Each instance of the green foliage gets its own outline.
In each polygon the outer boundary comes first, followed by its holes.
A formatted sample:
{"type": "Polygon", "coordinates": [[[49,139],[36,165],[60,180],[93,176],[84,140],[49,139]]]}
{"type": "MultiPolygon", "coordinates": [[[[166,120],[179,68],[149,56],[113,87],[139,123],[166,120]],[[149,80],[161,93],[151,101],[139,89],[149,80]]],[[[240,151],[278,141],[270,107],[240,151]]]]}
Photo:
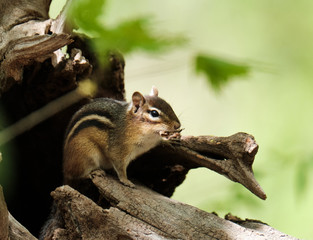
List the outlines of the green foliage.
{"type": "Polygon", "coordinates": [[[300,198],[304,196],[302,195],[308,192],[307,191],[308,189],[310,176],[312,172],[313,162],[311,158],[306,161],[304,160],[299,162],[298,166],[297,164],[295,179],[296,191],[297,194],[296,195],[298,199],[302,199],[300,198]]]}
{"type": "Polygon", "coordinates": [[[120,23],[116,28],[112,29],[103,29],[99,32],[100,34],[100,38],[95,39],[94,42],[96,49],[100,52],[106,52],[107,50],[114,49],[120,50],[124,54],[126,54],[136,50],[152,51],[159,51],[171,46],[182,43],[182,39],[176,38],[172,39],[164,37],[157,37],[153,35],[149,30],[151,24],[148,18],[142,18],[120,23]]]}
{"type": "Polygon", "coordinates": [[[73,22],[80,30],[94,38],[93,39],[93,46],[101,59],[106,55],[108,51],[115,50],[122,52],[124,55],[133,51],[138,50],[150,51],[154,52],[163,50],[173,46],[179,45],[187,41],[182,37],[157,36],[151,32],[152,26],[151,21],[149,17],[142,17],[118,23],[115,27],[108,27],[99,20],[105,8],[106,2],[105,0],[75,0],[71,6],[69,13],[73,22]]]}
{"type": "Polygon", "coordinates": [[[220,90],[222,86],[229,82],[232,77],[242,75],[246,75],[250,71],[250,67],[245,64],[239,64],[211,56],[199,54],[195,59],[195,68],[198,73],[204,73],[212,87],[216,91],[220,90]]]}
{"type": "Polygon", "coordinates": [[[69,15],[70,17],[74,22],[76,26],[90,33],[96,34],[96,33],[101,31],[102,27],[99,21],[99,18],[101,15],[106,2],[105,0],[75,0],[77,1],[72,1],[69,11],[69,15]]]}
{"type": "MultiPolygon", "coordinates": [[[[141,50],[149,52],[158,52],[163,50],[167,50],[171,47],[176,47],[186,43],[186,39],[181,36],[176,36],[172,37],[159,35],[159,37],[151,31],[153,25],[150,17],[143,17],[120,22],[113,27],[107,26],[99,20],[105,12],[106,6],[106,0],[77,0],[72,2],[69,12],[70,18],[75,25],[83,32],[92,37],[92,43],[95,50],[101,60],[105,59],[109,51],[120,51],[124,55],[137,50],[141,50]]],[[[213,89],[220,90],[232,77],[247,74],[251,68],[248,65],[236,63],[211,56],[200,54],[196,57],[196,72],[204,72],[213,89]]]]}

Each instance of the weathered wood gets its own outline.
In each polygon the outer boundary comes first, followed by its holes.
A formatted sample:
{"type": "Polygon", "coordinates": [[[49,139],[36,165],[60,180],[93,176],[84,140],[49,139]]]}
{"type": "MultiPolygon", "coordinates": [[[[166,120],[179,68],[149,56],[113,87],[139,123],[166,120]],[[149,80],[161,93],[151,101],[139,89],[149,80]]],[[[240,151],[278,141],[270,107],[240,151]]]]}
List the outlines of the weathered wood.
{"type": "Polygon", "coordinates": [[[52,194],[59,209],[65,224],[54,229],[53,236],[60,240],[67,239],[168,239],[217,239],[221,240],[236,239],[249,239],[253,240],[274,239],[282,239],[295,240],[295,239],[272,228],[264,224],[248,221],[241,221],[239,224],[220,218],[214,214],[208,213],[186,204],[184,204],[161,195],[137,183],[135,188],[130,188],[121,184],[117,179],[105,174],[100,169],[91,173],[91,178],[93,182],[99,190],[101,195],[109,204],[106,208],[102,208],[83,195],[77,192],[68,186],[59,187],[52,194]]]}
{"type": "MultiPolygon", "coordinates": [[[[17,123],[26,116],[44,115],[37,111],[53,101],[76,89],[80,81],[89,78],[98,84],[96,97],[111,97],[121,100],[125,100],[124,79],[124,60],[119,54],[108,54],[108,64],[105,66],[98,61],[90,46],[88,38],[73,34],[71,29],[66,24],[65,10],[55,19],[50,19],[48,15],[50,0],[0,0],[0,96],[1,114],[6,116],[7,122],[1,122],[0,131],[17,123]],[[67,46],[67,52],[60,50],[62,46],[67,46]]],[[[32,233],[37,234],[44,221],[47,217],[50,209],[51,201],[49,194],[56,187],[62,184],[62,146],[65,129],[72,115],[81,106],[89,101],[89,97],[85,97],[64,109],[65,104],[61,104],[54,109],[57,113],[46,119],[32,121],[41,123],[28,129],[29,125],[19,128],[18,135],[13,140],[2,134],[5,138],[0,140],[3,154],[7,154],[8,145],[14,144],[16,154],[11,159],[15,164],[15,182],[14,189],[10,189],[11,197],[8,204],[13,215],[17,217],[32,233]],[[31,212],[35,207],[37,211],[31,212]],[[23,197],[27,195],[27,200],[23,197]]]]}
{"type": "Polygon", "coordinates": [[[201,167],[205,167],[225,176],[234,182],[238,182],[262,199],[266,199],[266,195],[256,180],[253,173],[252,165],[259,146],[251,135],[244,133],[238,133],[227,137],[205,136],[194,137],[192,136],[182,136],[180,141],[170,141],[164,142],[159,146],[142,156],[130,165],[129,170],[129,176],[137,179],[154,190],[164,195],[168,196],[172,195],[176,187],[184,181],[186,175],[190,169],[201,167]]]}
{"type": "Polygon", "coordinates": [[[3,193],[2,186],[0,186],[0,238],[1,240],[5,240],[9,239],[9,225],[8,216],[8,212],[4,197],[3,193]]]}
{"type": "Polygon", "coordinates": [[[9,239],[12,240],[37,240],[37,238],[36,238],[22,225],[10,214],[9,215],[9,239]]]}
{"type": "Polygon", "coordinates": [[[130,239],[126,236],[136,236],[137,239],[163,239],[166,234],[142,221],[118,209],[113,207],[106,209],[104,209],[97,205],[91,200],[68,186],[64,186],[56,189],[52,194],[56,204],[62,213],[65,213],[62,216],[66,228],[61,232],[59,228],[54,231],[54,237],[58,236],[58,239],[118,239],[130,239]],[[66,237],[61,237],[60,234],[61,234],[66,237]]]}
{"type": "Polygon", "coordinates": [[[260,233],[260,234],[264,234],[264,236],[267,236],[267,239],[286,239],[295,240],[298,238],[295,238],[281,232],[258,220],[247,219],[243,220],[231,214],[227,214],[225,217],[225,219],[233,222],[245,228],[252,229],[260,233]]]}
{"type": "Polygon", "coordinates": [[[19,1],[13,0],[14,1],[1,0],[0,3],[0,57],[0,95],[7,91],[16,83],[21,83],[25,66],[31,65],[35,62],[42,62],[46,59],[52,57],[53,52],[72,42],[69,34],[61,32],[58,25],[62,25],[62,21],[58,19],[58,21],[49,19],[48,14],[50,0],[39,0],[29,1],[23,0],[19,1]]]}
{"type": "Polygon", "coordinates": [[[29,231],[18,222],[8,211],[5,201],[2,188],[0,185],[0,240],[36,240],[36,239],[33,235],[29,233],[29,231]]]}
{"type": "Polygon", "coordinates": [[[205,136],[195,137],[191,136],[187,137],[182,137],[181,144],[182,146],[177,148],[181,155],[190,155],[190,160],[202,167],[206,167],[223,175],[235,182],[239,182],[253,193],[262,199],[266,199],[266,195],[263,190],[254,177],[252,166],[256,154],[258,150],[258,145],[254,139],[254,137],[245,133],[238,133],[227,137],[205,136]]]}
{"type": "Polygon", "coordinates": [[[33,1],[25,0],[0,0],[0,25],[4,30],[8,30],[15,26],[27,21],[35,19],[42,20],[49,18],[48,13],[51,0],[31,0],[33,1]]]}
{"type": "Polygon", "coordinates": [[[22,79],[23,71],[24,67],[31,64],[36,60],[39,62],[44,61],[46,58],[51,57],[53,52],[71,42],[69,35],[65,34],[53,34],[49,35],[41,35],[21,38],[17,40],[13,41],[13,38],[6,46],[5,54],[5,59],[2,59],[1,64],[0,80],[2,78],[0,93],[8,90],[14,83],[13,81],[5,81],[2,79],[14,79],[18,84],[22,79]]]}

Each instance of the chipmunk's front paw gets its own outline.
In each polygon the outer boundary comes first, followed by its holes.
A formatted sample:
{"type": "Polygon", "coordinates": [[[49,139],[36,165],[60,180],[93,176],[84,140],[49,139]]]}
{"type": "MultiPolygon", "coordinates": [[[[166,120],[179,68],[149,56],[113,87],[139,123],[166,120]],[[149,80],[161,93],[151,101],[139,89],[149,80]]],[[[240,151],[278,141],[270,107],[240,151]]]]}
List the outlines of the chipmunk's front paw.
{"type": "Polygon", "coordinates": [[[103,171],[103,170],[99,168],[100,169],[96,169],[90,172],[89,177],[90,178],[92,179],[97,176],[100,177],[105,177],[106,175],[105,171],[103,171]]]}
{"type": "Polygon", "coordinates": [[[181,137],[180,132],[184,129],[178,129],[180,130],[168,131],[160,131],[159,133],[161,137],[165,140],[170,140],[179,141],[181,137]]]}
{"type": "Polygon", "coordinates": [[[135,184],[134,184],[130,181],[127,179],[120,179],[121,183],[122,183],[126,186],[130,187],[131,188],[135,188],[135,184]]]}

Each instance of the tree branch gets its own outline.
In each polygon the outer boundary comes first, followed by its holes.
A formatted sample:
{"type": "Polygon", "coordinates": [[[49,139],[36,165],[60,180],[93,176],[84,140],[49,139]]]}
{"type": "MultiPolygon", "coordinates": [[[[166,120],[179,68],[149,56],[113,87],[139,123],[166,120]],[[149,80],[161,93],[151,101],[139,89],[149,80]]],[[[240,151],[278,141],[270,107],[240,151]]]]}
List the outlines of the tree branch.
{"type": "Polygon", "coordinates": [[[2,188],[0,185],[0,239],[3,240],[36,240],[36,238],[24,227],[8,212],[3,193],[2,188]]]}
{"type": "Polygon", "coordinates": [[[122,238],[129,239],[217,239],[221,240],[234,239],[251,239],[255,240],[272,239],[281,239],[290,240],[295,239],[261,223],[257,223],[249,221],[243,221],[239,224],[220,218],[214,214],[208,213],[191,206],[176,201],[163,196],[137,183],[134,189],[123,185],[115,178],[105,175],[103,171],[97,170],[90,175],[93,182],[99,190],[101,195],[110,204],[105,208],[101,208],[88,198],[67,186],[60,187],[55,190],[52,195],[64,221],[64,226],[60,226],[53,231],[53,236],[59,240],[68,239],[118,239],[122,238]]]}
{"type": "Polygon", "coordinates": [[[253,136],[245,133],[238,133],[228,137],[205,136],[195,137],[190,136],[182,138],[182,146],[177,148],[181,155],[189,155],[191,160],[200,167],[206,167],[226,177],[235,182],[239,182],[257,196],[264,200],[266,199],[266,195],[254,177],[252,166],[256,154],[258,150],[258,145],[255,141],[253,136]]]}
{"type": "Polygon", "coordinates": [[[0,239],[6,240],[9,239],[9,225],[8,216],[8,212],[4,197],[3,193],[2,186],[0,186],[0,239]]]}
{"type": "Polygon", "coordinates": [[[177,186],[181,184],[189,170],[193,168],[204,167],[208,168],[226,177],[235,182],[239,182],[253,193],[262,199],[266,199],[266,195],[254,177],[252,166],[258,147],[253,136],[245,133],[238,133],[227,137],[205,136],[194,137],[192,136],[182,136],[181,140],[177,142],[170,141],[166,142],[140,157],[129,166],[129,176],[137,179],[154,190],[166,196],[171,196],[177,186]]]}

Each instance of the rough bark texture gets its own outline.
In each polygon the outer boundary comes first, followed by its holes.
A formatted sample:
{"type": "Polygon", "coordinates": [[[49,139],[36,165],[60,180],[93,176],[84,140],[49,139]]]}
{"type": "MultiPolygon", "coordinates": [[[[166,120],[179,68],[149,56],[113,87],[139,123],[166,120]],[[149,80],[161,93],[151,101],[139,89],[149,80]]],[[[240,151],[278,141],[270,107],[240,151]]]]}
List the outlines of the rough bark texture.
{"type": "Polygon", "coordinates": [[[36,238],[24,227],[17,221],[14,218],[8,211],[3,194],[2,188],[0,185],[0,240],[36,240],[36,238]]]}
{"type": "Polygon", "coordinates": [[[253,193],[262,199],[266,199],[266,195],[253,176],[252,165],[256,154],[258,150],[258,146],[253,136],[245,133],[238,133],[228,137],[204,136],[195,137],[191,136],[182,136],[181,140],[173,142],[168,141],[144,155],[130,165],[129,170],[129,175],[134,177],[156,191],[170,197],[176,188],[184,179],[186,174],[191,168],[204,167],[208,168],[218,173],[227,177],[231,180],[242,184],[253,193]]]}
{"type": "MultiPolygon", "coordinates": [[[[46,239],[97,239],[266,239],[266,235],[272,239],[280,239],[284,235],[263,224],[239,222],[239,225],[181,203],[169,199],[176,187],[183,182],[190,168],[206,167],[227,177],[231,180],[240,183],[260,198],[265,199],[265,194],[253,176],[252,166],[258,147],[252,136],[244,133],[240,133],[227,137],[202,136],[198,137],[182,137],[181,141],[168,141],[140,157],[129,166],[129,176],[137,184],[134,190],[120,184],[118,180],[108,175],[104,177],[101,172],[95,172],[87,185],[94,190],[91,199],[66,186],[56,189],[52,194],[55,201],[53,206],[51,219],[45,227],[46,239]]],[[[50,0],[0,0],[0,103],[8,122],[0,127],[3,129],[75,89],[79,81],[87,77],[97,84],[97,91],[94,97],[109,97],[125,101],[124,78],[124,61],[122,56],[116,53],[108,53],[108,60],[105,66],[100,65],[95,55],[89,46],[89,39],[82,36],[74,35],[66,24],[64,13],[53,21],[48,15],[50,0]],[[59,49],[66,45],[68,56],[59,49]]],[[[33,233],[37,234],[49,214],[51,203],[49,193],[58,186],[62,185],[61,167],[63,134],[71,116],[80,106],[88,101],[87,96],[79,96],[70,107],[59,107],[60,111],[48,119],[35,126],[30,126],[28,130],[0,148],[4,158],[2,166],[6,166],[8,153],[7,146],[14,143],[16,155],[9,160],[14,162],[14,174],[4,189],[10,197],[7,205],[15,217],[33,233]],[[14,179],[16,185],[10,185],[14,179]]],[[[2,193],[0,191],[0,239],[36,239],[17,222],[8,212],[2,193]]],[[[0,143],[6,142],[7,138],[1,139],[0,133],[0,143]]],[[[293,239],[285,235],[284,239],[293,239]]]]}
{"type": "Polygon", "coordinates": [[[0,187],[0,239],[6,240],[6,238],[7,240],[9,235],[8,212],[7,208],[3,194],[3,191],[1,185],[0,187]]]}
{"type": "Polygon", "coordinates": [[[126,187],[110,176],[105,176],[103,172],[99,170],[92,173],[91,179],[98,189],[101,195],[109,203],[110,207],[103,208],[68,186],[58,187],[52,194],[56,204],[62,215],[63,227],[54,229],[53,236],[57,239],[61,240],[70,239],[181,239],[217,239],[221,240],[236,239],[249,239],[253,240],[272,239],[296,239],[274,229],[263,223],[251,220],[240,220],[236,217],[233,222],[220,218],[214,214],[205,212],[193,207],[168,198],[138,184],[133,188],[126,187]]]}
{"type": "MultiPolygon", "coordinates": [[[[124,61],[121,55],[113,53],[108,53],[108,62],[107,66],[101,66],[89,46],[89,39],[82,36],[75,35],[67,30],[64,16],[60,15],[56,20],[49,19],[48,12],[50,1],[40,0],[0,0],[0,97],[1,116],[5,116],[6,123],[1,122],[0,130],[4,129],[58,98],[76,89],[78,82],[86,77],[90,77],[95,83],[99,83],[95,97],[110,97],[124,101],[124,61]],[[68,58],[59,48],[67,45],[68,58]]],[[[32,233],[37,235],[43,223],[49,214],[52,198],[48,195],[51,191],[62,184],[62,170],[61,166],[63,137],[67,123],[73,114],[80,106],[88,101],[87,96],[79,96],[80,101],[72,104],[48,119],[25,132],[6,144],[0,147],[5,159],[1,167],[13,166],[11,177],[3,187],[8,200],[8,206],[14,216],[26,226],[32,233]],[[8,158],[15,164],[7,164],[8,158]],[[14,150],[10,151],[11,146],[14,146],[14,150]]],[[[7,141],[0,136],[0,143],[7,141]]],[[[66,102],[57,108],[62,109],[66,102]]],[[[0,182],[4,182],[2,174],[0,182]]]]}

